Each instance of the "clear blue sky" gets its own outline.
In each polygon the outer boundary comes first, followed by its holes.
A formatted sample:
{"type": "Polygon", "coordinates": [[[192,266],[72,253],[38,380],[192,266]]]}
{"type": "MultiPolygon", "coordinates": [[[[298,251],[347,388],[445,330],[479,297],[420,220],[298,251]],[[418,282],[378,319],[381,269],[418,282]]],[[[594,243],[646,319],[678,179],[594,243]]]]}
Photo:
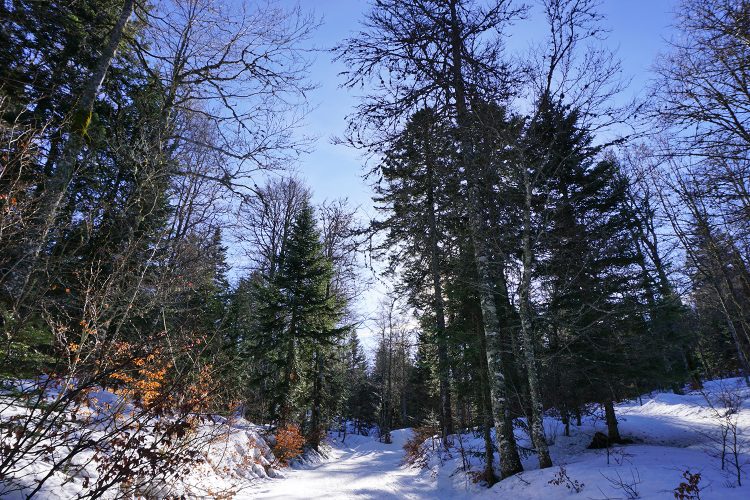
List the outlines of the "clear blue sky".
{"type": "MultiPolygon", "coordinates": [[[[371,191],[362,179],[363,163],[360,153],[345,146],[332,144],[331,137],[344,134],[347,116],[358,101],[356,93],[341,89],[338,74],[343,68],[341,64],[332,61],[329,53],[318,53],[312,68],[311,79],[320,86],[310,96],[311,103],[315,108],[308,118],[304,132],[318,137],[314,151],[301,159],[298,172],[312,188],[316,199],[348,198],[353,205],[361,207],[364,216],[372,214],[371,191]]],[[[607,44],[616,50],[622,62],[625,78],[633,78],[627,93],[631,96],[640,93],[651,77],[649,71],[658,53],[666,49],[665,42],[669,37],[677,0],[601,0],[601,11],[606,17],[605,25],[611,30],[607,44]]],[[[359,23],[369,8],[369,1],[363,0],[282,0],[282,4],[292,6],[299,3],[303,9],[314,12],[324,23],[310,41],[311,47],[328,48],[336,44],[358,29],[359,23]]],[[[524,52],[532,44],[541,41],[547,28],[543,20],[533,16],[514,27],[507,44],[507,50],[524,52]]],[[[363,300],[360,306],[363,312],[374,311],[382,287],[375,287],[363,300]]],[[[367,344],[372,345],[367,330],[360,331],[367,344]]]]}

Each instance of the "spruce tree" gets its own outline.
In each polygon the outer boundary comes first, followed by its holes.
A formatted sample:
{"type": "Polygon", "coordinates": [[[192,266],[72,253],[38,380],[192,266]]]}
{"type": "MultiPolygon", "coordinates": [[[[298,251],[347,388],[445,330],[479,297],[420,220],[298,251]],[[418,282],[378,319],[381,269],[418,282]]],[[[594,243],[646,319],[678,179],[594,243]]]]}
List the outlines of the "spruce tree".
{"type": "Polygon", "coordinates": [[[540,120],[526,133],[531,150],[526,157],[544,159],[532,165],[542,172],[534,206],[545,229],[536,266],[548,299],[537,307],[542,316],[535,321],[548,324],[549,347],[557,368],[550,376],[554,380],[550,392],[565,413],[591,400],[599,400],[605,407],[612,440],[619,440],[612,402],[631,392],[638,372],[652,364],[646,342],[649,338],[643,303],[642,276],[631,232],[635,219],[627,204],[627,180],[621,175],[617,163],[608,158],[600,158],[599,148],[593,146],[591,136],[579,124],[578,111],[550,102],[541,102],[540,120]],[[535,144],[542,145],[543,150],[535,151],[535,144]]]}
{"type": "Polygon", "coordinates": [[[335,372],[338,343],[346,329],[339,326],[343,303],[332,291],[333,265],[324,255],[320,232],[316,224],[313,208],[307,200],[296,214],[282,254],[277,257],[278,271],[271,276],[258,272],[253,280],[253,304],[255,311],[249,326],[258,329],[248,335],[248,354],[255,359],[255,383],[269,386],[264,391],[269,398],[268,418],[280,424],[298,422],[306,427],[309,445],[317,450],[326,407],[338,404],[328,387],[336,383],[335,372]]]}
{"type": "Polygon", "coordinates": [[[386,237],[381,246],[389,250],[389,270],[400,275],[411,302],[421,312],[424,327],[435,334],[422,337],[435,344],[437,357],[437,376],[439,383],[441,432],[444,443],[453,431],[450,373],[444,291],[447,277],[446,260],[449,240],[448,221],[456,218],[456,207],[451,205],[450,189],[455,190],[455,166],[454,141],[450,125],[432,109],[423,109],[411,116],[404,129],[386,154],[377,171],[380,176],[375,188],[377,208],[386,216],[373,223],[372,230],[385,232],[386,237]]]}

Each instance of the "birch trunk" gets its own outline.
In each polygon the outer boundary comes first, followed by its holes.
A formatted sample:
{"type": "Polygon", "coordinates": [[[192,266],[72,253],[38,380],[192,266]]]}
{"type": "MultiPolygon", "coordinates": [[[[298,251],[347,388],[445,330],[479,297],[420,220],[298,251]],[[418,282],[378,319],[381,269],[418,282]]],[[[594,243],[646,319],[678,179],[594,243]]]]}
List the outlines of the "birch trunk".
{"type": "Polygon", "coordinates": [[[494,447],[491,435],[491,429],[494,424],[491,397],[488,379],[486,340],[484,335],[484,331],[481,327],[478,332],[478,340],[480,359],[479,375],[480,389],[480,409],[482,417],[483,435],[485,447],[484,479],[490,487],[497,481],[493,470],[494,452],[494,447]]]}
{"type": "Polygon", "coordinates": [[[524,225],[523,234],[523,265],[520,289],[520,304],[521,334],[529,388],[529,394],[531,405],[531,423],[530,430],[532,441],[537,451],[540,468],[552,467],[552,463],[546,439],[543,422],[543,407],[535,351],[535,337],[531,318],[532,314],[530,300],[531,279],[533,260],[531,217],[532,203],[532,185],[528,169],[522,165],[525,191],[525,208],[523,218],[524,225]]]}
{"type": "Polygon", "coordinates": [[[496,437],[500,458],[500,479],[508,477],[523,470],[513,434],[512,419],[507,399],[507,388],[502,359],[502,335],[494,295],[494,289],[490,264],[490,252],[485,240],[485,226],[479,205],[481,174],[472,154],[473,146],[469,128],[470,124],[463,75],[463,41],[461,37],[461,28],[457,11],[456,0],[452,0],[450,4],[452,39],[453,87],[463,160],[468,179],[470,210],[471,237],[478,280],[477,284],[487,348],[487,358],[492,406],[495,423],[496,437]]]}

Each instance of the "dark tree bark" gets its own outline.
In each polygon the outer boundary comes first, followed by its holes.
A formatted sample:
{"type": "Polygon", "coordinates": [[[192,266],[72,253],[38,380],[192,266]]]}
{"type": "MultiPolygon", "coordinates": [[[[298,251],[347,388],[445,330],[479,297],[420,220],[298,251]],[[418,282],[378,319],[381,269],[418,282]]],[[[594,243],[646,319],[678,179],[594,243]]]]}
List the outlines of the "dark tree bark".
{"type": "Polygon", "coordinates": [[[604,402],[605,416],[608,432],[608,439],[610,444],[615,443],[620,443],[622,440],[619,432],[618,423],[615,412],[613,400],[612,399],[608,399],[604,402]]]}
{"type": "MultiPolygon", "coordinates": [[[[435,175],[434,168],[430,161],[431,154],[427,153],[428,162],[426,166],[428,170],[427,210],[430,248],[430,268],[433,286],[438,358],[438,373],[440,396],[441,422],[441,433],[443,444],[447,449],[449,435],[453,434],[453,429],[450,387],[450,371],[446,333],[445,310],[443,291],[440,267],[442,259],[438,243],[439,239],[436,214],[435,213],[435,175]]],[[[425,145],[429,146],[429,139],[425,138],[425,145]]]]}

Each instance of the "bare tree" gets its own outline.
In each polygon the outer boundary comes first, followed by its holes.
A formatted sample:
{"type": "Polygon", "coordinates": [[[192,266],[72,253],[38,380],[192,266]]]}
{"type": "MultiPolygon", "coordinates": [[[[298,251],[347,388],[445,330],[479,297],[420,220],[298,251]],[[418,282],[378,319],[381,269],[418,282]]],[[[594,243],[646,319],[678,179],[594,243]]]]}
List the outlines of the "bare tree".
{"type": "Polygon", "coordinates": [[[297,178],[271,178],[265,186],[255,188],[256,195],[237,209],[237,225],[240,233],[237,237],[244,248],[253,269],[260,271],[273,278],[280,264],[279,259],[283,257],[293,221],[303,204],[310,200],[311,194],[308,188],[297,178]]]}
{"type": "Polygon", "coordinates": [[[747,209],[750,205],[747,187],[748,169],[750,165],[750,111],[748,29],[750,25],[750,7],[745,0],[709,1],[683,0],[677,14],[677,34],[671,41],[670,51],[658,61],[651,112],[659,129],[652,146],[659,167],[657,171],[662,189],[660,199],[673,230],[687,255],[690,266],[714,292],[714,301],[724,318],[736,348],[741,366],[746,373],[749,367],[747,354],[750,338],[745,310],[749,291],[750,220],[747,209]]]}
{"type": "Polygon", "coordinates": [[[314,19],[297,8],[292,10],[284,9],[272,2],[250,6],[217,0],[162,1],[141,16],[146,26],[145,34],[132,40],[144,66],[164,90],[164,140],[169,144],[197,145],[214,151],[223,161],[209,174],[201,174],[228,189],[252,193],[251,174],[255,171],[282,168],[292,156],[304,150],[305,141],[294,133],[305,113],[305,94],[312,88],[305,76],[310,60],[300,46],[316,26],[314,19]],[[192,116],[198,114],[201,126],[207,133],[196,133],[192,116]]]}

